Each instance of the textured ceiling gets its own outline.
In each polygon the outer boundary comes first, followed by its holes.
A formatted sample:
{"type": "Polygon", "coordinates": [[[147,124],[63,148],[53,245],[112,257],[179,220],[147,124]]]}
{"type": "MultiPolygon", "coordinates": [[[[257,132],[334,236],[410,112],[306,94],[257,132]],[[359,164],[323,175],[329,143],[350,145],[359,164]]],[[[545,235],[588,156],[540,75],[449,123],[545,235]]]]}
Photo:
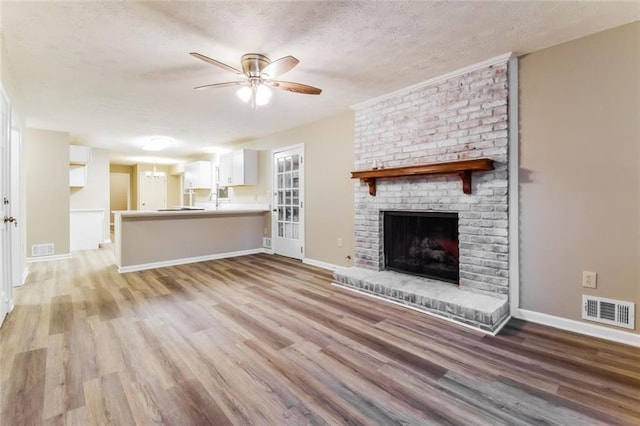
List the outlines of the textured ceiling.
{"type": "Polygon", "coordinates": [[[136,139],[159,134],[176,138],[179,142],[166,155],[181,156],[202,152],[204,147],[260,137],[346,111],[352,105],[510,51],[520,55],[640,19],[640,2],[506,2],[502,1],[288,2],[0,2],[6,64],[29,126],[70,132],[74,141],[133,155],[143,153],[135,148],[136,139]],[[248,52],[264,53],[273,60],[290,54],[300,59],[300,64],[281,79],[309,84],[324,89],[320,97],[275,91],[270,105],[254,110],[237,100],[234,87],[194,92],[193,86],[234,80],[234,75],[189,56],[193,50],[238,68],[241,55],[248,52]]]}

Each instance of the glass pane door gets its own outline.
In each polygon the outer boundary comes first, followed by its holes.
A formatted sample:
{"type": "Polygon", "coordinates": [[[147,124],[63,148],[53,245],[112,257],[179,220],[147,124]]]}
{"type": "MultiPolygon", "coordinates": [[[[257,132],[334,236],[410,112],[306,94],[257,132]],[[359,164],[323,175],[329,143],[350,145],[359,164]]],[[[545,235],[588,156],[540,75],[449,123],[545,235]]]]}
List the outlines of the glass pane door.
{"type": "Polygon", "coordinates": [[[303,259],[304,233],[303,195],[304,183],[303,147],[273,153],[274,195],[272,225],[272,245],[274,253],[299,259],[303,259]]]}
{"type": "Polygon", "coordinates": [[[300,163],[300,156],[297,154],[277,157],[277,201],[276,205],[277,213],[277,234],[279,238],[295,239],[299,239],[300,215],[299,179],[300,163]]]}

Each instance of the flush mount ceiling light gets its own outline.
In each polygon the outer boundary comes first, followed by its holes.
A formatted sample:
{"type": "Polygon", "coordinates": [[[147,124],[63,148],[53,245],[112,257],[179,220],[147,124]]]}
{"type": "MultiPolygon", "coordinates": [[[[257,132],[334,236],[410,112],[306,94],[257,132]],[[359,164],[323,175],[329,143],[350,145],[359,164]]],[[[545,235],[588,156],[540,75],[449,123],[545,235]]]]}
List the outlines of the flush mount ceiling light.
{"type": "Polygon", "coordinates": [[[318,95],[323,91],[321,89],[299,83],[274,80],[272,78],[288,72],[300,62],[292,56],[287,56],[272,62],[264,55],[252,53],[243,55],[241,59],[242,71],[218,61],[198,53],[192,52],[191,55],[203,61],[234,73],[242,79],[238,81],[210,84],[196,87],[196,89],[216,88],[234,86],[242,86],[237,92],[238,97],[245,103],[251,102],[252,107],[267,105],[271,97],[271,88],[275,88],[296,93],[318,95]]]}
{"type": "Polygon", "coordinates": [[[153,136],[143,141],[140,145],[141,149],[148,151],[159,151],[163,150],[167,148],[173,144],[173,139],[165,136],[153,136]]]}

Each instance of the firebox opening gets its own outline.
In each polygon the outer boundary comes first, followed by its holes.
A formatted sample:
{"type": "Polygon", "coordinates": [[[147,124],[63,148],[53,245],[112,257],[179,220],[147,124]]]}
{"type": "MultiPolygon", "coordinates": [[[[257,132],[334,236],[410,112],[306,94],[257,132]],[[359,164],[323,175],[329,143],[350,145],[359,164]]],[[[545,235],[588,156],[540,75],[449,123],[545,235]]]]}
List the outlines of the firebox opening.
{"type": "Polygon", "coordinates": [[[383,215],[384,255],[385,269],[417,275],[458,284],[459,280],[459,258],[458,213],[384,211],[383,215]]]}

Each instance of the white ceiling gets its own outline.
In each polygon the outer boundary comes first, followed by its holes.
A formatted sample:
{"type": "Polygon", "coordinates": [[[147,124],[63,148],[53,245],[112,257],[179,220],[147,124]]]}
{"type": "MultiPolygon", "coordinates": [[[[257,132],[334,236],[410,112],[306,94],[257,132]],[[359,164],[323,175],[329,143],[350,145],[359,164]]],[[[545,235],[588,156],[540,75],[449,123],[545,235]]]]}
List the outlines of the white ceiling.
{"type": "Polygon", "coordinates": [[[169,135],[179,142],[165,155],[179,157],[201,152],[205,147],[256,138],[308,123],[347,110],[352,105],[507,52],[524,54],[640,19],[640,2],[422,1],[368,2],[321,1],[317,2],[12,2],[0,2],[6,63],[29,127],[68,131],[75,142],[111,149],[121,161],[124,155],[142,155],[134,141],[150,135],[169,135]],[[194,92],[194,86],[234,80],[234,75],[189,56],[193,50],[238,68],[241,55],[248,52],[263,53],[273,60],[290,54],[298,58],[301,64],[281,78],[323,88],[319,97],[276,91],[269,105],[255,110],[237,100],[234,87],[194,92]]]}

